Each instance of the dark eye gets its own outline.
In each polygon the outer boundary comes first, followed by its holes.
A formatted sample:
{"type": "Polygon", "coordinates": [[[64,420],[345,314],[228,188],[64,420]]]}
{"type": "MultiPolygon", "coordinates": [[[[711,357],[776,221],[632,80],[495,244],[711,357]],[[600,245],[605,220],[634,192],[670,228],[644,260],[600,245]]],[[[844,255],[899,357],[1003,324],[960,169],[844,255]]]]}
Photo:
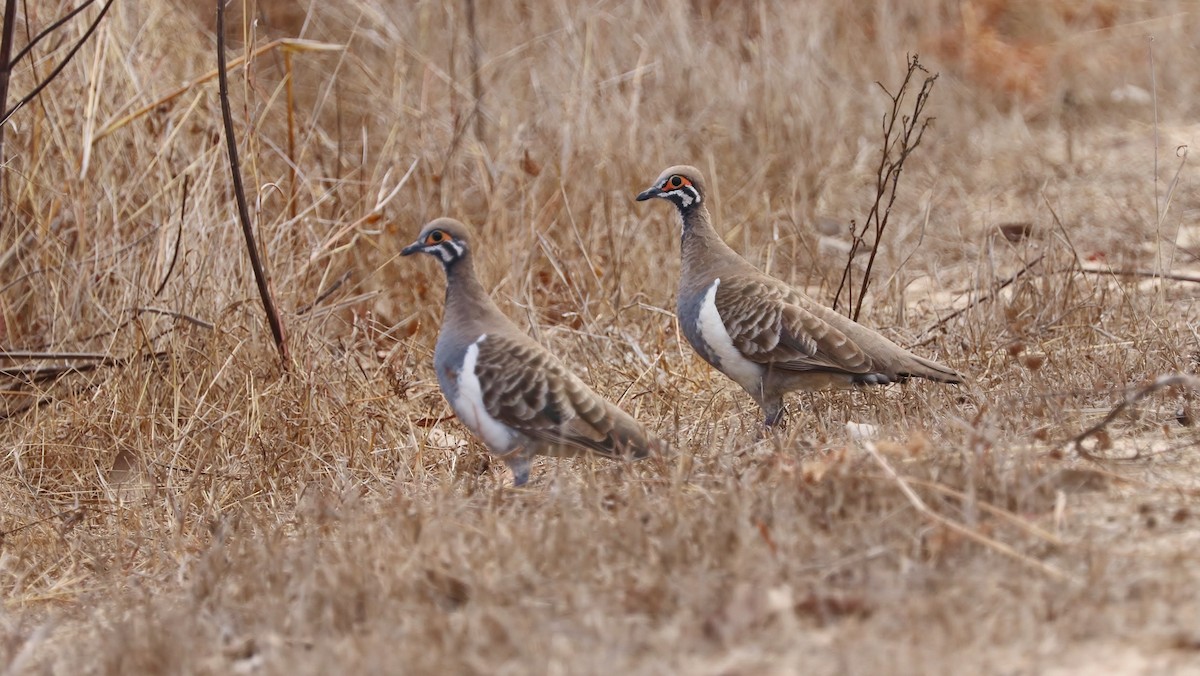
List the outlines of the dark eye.
{"type": "Polygon", "coordinates": [[[443,232],[436,230],[429,234],[428,239],[429,242],[434,244],[439,243],[443,241],[444,237],[443,232]]]}
{"type": "Polygon", "coordinates": [[[682,178],[677,175],[671,177],[669,183],[672,188],[679,188],[682,184],[682,178]]]}

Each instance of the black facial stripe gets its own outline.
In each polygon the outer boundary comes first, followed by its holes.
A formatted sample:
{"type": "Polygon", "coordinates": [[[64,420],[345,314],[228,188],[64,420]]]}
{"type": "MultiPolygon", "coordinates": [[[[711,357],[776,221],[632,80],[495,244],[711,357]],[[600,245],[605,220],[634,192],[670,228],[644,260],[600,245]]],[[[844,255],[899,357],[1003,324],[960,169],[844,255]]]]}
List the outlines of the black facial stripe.
{"type": "Polygon", "coordinates": [[[683,186],[664,191],[663,196],[669,199],[680,209],[687,209],[701,202],[701,198],[699,193],[692,185],[683,185],[683,186]]]}
{"type": "Polygon", "coordinates": [[[453,239],[447,239],[427,249],[430,253],[436,253],[446,266],[460,259],[465,254],[465,246],[453,239]]]}

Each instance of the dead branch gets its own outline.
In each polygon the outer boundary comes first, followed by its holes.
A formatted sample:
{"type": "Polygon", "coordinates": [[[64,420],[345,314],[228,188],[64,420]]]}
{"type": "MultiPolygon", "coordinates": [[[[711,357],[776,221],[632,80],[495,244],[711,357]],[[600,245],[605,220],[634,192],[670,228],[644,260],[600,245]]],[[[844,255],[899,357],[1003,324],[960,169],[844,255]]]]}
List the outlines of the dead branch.
{"type": "Polygon", "coordinates": [[[219,93],[232,181],[239,218],[258,290],[283,367],[287,371],[290,362],[283,323],[273,299],[264,267],[261,261],[251,222],[241,174],[228,90],[228,81],[225,54],[225,43],[224,0],[215,0],[217,9],[217,46],[219,93]]]}
{"type": "Polygon", "coordinates": [[[1153,393],[1169,387],[1184,387],[1200,391],[1200,377],[1188,374],[1175,373],[1161,375],[1148,384],[1130,392],[1125,398],[1108,412],[1103,419],[1066,442],[1081,456],[1096,461],[1103,461],[1108,459],[1093,453],[1083,447],[1083,442],[1090,438],[1098,435],[1115,419],[1126,409],[1153,393]]]}
{"type": "MultiPolygon", "coordinates": [[[[956,318],[976,307],[995,298],[998,292],[1006,288],[1031,271],[1033,267],[1042,262],[1046,254],[1042,254],[1037,257],[995,286],[993,290],[975,299],[965,306],[943,317],[922,332],[913,346],[918,348],[931,342],[937,337],[930,334],[956,318]]],[[[1156,272],[1148,270],[1123,268],[1119,269],[1088,266],[1073,266],[1065,269],[1048,271],[1038,274],[1043,276],[1056,274],[1081,273],[1101,276],[1154,278],[1190,283],[1200,283],[1200,276],[1184,273],[1156,272]]]]}
{"type": "Polygon", "coordinates": [[[214,329],[215,325],[211,322],[180,312],[154,307],[136,307],[131,311],[136,314],[149,313],[170,317],[184,321],[199,327],[210,330],[214,329]]]}
{"type": "Polygon", "coordinates": [[[14,64],[18,62],[28,54],[39,42],[65,24],[93,3],[95,0],[85,0],[79,6],[71,10],[54,21],[41,31],[30,39],[28,43],[12,58],[10,63],[14,64]]]}
{"type": "Polygon", "coordinates": [[[917,55],[911,55],[908,60],[906,75],[894,95],[882,83],[877,83],[891,101],[891,108],[883,117],[881,153],[876,173],[876,191],[874,201],[860,231],[853,232],[851,247],[832,305],[836,311],[842,291],[852,282],[851,275],[855,258],[869,229],[874,231],[865,271],[859,286],[859,294],[857,299],[850,295],[848,304],[853,304],[853,311],[847,315],[854,320],[858,319],[870,283],[872,270],[897,194],[898,182],[907,158],[919,145],[926,129],[934,118],[921,118],[939,74],[927,75],[922,83],[910,114],[904,115],[901,107],[916,72],[929,73],[920,63],[917,55]]]}
{"type": "Polygon", "coordinates": [[[11,361],[52,360],[104,360],[109,359],[110,355],[102,353],[78,352],[61,352],[18,350],[5,350],[0,347],[0,359],[11,361]]]}

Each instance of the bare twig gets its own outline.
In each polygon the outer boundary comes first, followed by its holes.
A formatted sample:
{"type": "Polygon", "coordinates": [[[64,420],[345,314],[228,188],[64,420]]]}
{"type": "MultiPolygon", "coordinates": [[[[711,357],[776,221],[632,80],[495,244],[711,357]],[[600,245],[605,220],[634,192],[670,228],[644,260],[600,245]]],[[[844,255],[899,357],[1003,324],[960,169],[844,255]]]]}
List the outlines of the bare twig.
{"type": "Polygon", "coordinates": [[[111,358],[109,354],[88,352],[66,352],[19,350],[6,350],[0,349],[0,359],[12,361],[45,360],[106,360],[111,358]]]}
{"type": "Polygon", "coordinates": [[[26,529],[52,520],[58,518],[81,514],[86,511],[86,507],[80,506],[73,506],[45,517],[15,527],[0,533],[0,543],[5,538],[11,535],[22,531],[26,529]]]}
{"type": "Polygon", "coordinates": [[[1148,384],[1130,392],[1124,399],[1110,410],[1100,421],[1069,440],[1068,444],[1072,445],[1078,454],[1092,460],[1102,461],[1107,459],[1091,452],[1083,447],[1083,442],[1090,438],[1098,435],[1117,417],[1127,408],[1155,392],[1170,387],[1185,387],[1200,391],[1200,377],[1192,375],[1179,373],[1161,375],[1148,384]]]}
{"type": "Polygon", "coordinates": [[[205,329],[211,330],[216,327],[213,323],[193,316],[185,313],[160,308],[150,307],[136,307],[131,311],[136,314],[150,313],[175,318],[205,329]]]}
{"type": "MultiPolygon", "coordinates": [[[[10,64],[14,64],[18,62],[28,54],[39,42],[65,24],[93,3],[95,0],[85,0],[81,4],[50,24],[36,35],[30,38],[28,42],[16,55],[12,57],[10,64]]],[[[0,108],[4,108],[1,104],[0,108]]]]}
{"type": "Polygon", "coordinates": [[[172,274],[178,259],[180,249],[182,248],[182,239],[184,219],[186,213],[189,188],[189,182],[190,176],[185,176],[183,184],[179,223],[175,245],[171,260],[167,270],[162,280],[153,295],[156,299],[161,294],[168,282],[172,274]]]}
{"type": "Polygon", "coordinates": [[[352,275],[353,270],[348,270],[326,289],[321,291],[315,299],[310,303],[297,310],[297,314],[301,315],[305,314],[323,302],[340,288],[352,275]]]}
{"type": "Polygon", "coordinates": [[[289,194],[288,204],[289,208],[289,218],[294,220],[297,216],[297,185],[298,179],[296,147],[294,80],[294,71],[292,61],[292,55],[290,50],[284,50],[283,54],[285,67],[286,107],[286,113],[288,136],[289,194]]]}
{"type": "MultiPolygon", "coordinates": [[[[1158,191],[1159,177],[1159,124],[1155,62],[1153,50],[1154,37],[1150,34],[1147,38],[1147,53],[1150,71],[1153,111],[1153,180],[1154,200],[1156,212],[1156,222],[1161,229],[1162,221],[1162,206],[1160,202],[1158,191]]],[[[1162,262],[1160,257],[1158,263],[1162,262]]]]}
{"type": "Polygon", "coordinates": [[[882,125],[882,143],[880,159],[876,174],[876,192],[874,201],[860,231],[853,232],[851,247],[832,305],[836,311],[842,291],[850,285],[854,259],[869,229],[873,231],[873,239],[856,300],[851,289],[848,304],[853,304],[853,311],[847,315],[856,321],[860,315],[874,264],[897,194],[898,183],[904,165],[912,151],[918,147],[926,130],[933,118],[921,119],[939,74],[926,75],[918,92],[910,115],[902,114],[901,106],[916,72],[929,73],[920,63],[918,56],[912,54],[909,58],[905,76],[896,93],[892,94],[881,83],[877,83],[891,101],[891,107],[884,117],[882,125]]]}
{"type": "MultiPolygon", "coordinates": [[[[165,350],[131,357],[115,357],[103,355],[81,355],[73,358],[87,360],[73,364],[56,364],[24,365],[9,367],[0,367],[0,376],[16,379],[26,383],[36,384],[58,379],[64,375],[84,373],[96,370],[102,367],[123,367],[139,359],[146,360],[156,360],[167,356],[165,350]]],[[[59,358],[72,359],[62,355],[69,355],[73,353],[48,353],[47,359],[59,358]]]]}
{"type": "Polygon", "coordinates": [[[873,443],[868,441],[865,445],[866,450],[881,468],[896,485],[917,512],[947,529],[955,532],[977,543],[1001,553],[1057,579],[1069,581],[1074,581],[1073,577],[1053,565],[1035,559],[1016,550],[1010,546],[969,528],[931,509],[915,492],[905,479],[901,477],[879,452],[873,443]]]}
{"type": "MultiPolygon", "coordinates": [[[[973,300],[967,305],[944,316],[921,333],[913,347],[924,346],[937,338],[932,333],[954,319],[976,307],[995,298],[998,292],[1009,286],[1028,273],[1045,258],[1045,253],[1037,257],[994,287],[992,291],[973,300]]],[[[1149,270],[1124,268],[1103,268],[1083,265],[1060,270],[1055,270],[1037,273],[1041,276],[1060,274],[1082,273],[1101,276],[1132,277],[1167,280],[1200,284],[1200,275],[1181,273],[1160,273],[1149,270]]]]}
{"type": "MultiPolygon", "coordinates": [[[[12,69],[11,54],[15,31],[16,0],[6,0],[3,20],[2,33],[0,33],[0,110],[6,110],[11,70],[12,69]]],[[[0,172],[0,225],[5,220],[3,214],[6,201],[3,197],[3,178],[4,172],[0,172]]],[[[0,121],[0,166],[4,165],[4,134],[6,125],[0,121]]]]}
{"type": "Polygon", "coordinates": [[[988,293],[977,298],[967,305],[940,319],[921,333],[915,346],[922,346],[934,340],[936,336],[930,335],[936,330],[975,307],[991,300],[1002,290],[1015,282],[1030,271],[1032,267],[1040,263],[1046,255],[1042,254],[1028,263],[996,286],[988,293]]]}
{"type": "Polygon", "coordinates": [[[0,122],[1,128],[12,115],[39,95],[68,65],[75,55],[90,38],[112,5],[115,0],[108,0],[103,6],[97,16],[88,27],[83,35],[72,47],[64,58],[45,78],[20,100],[11,107],[6,109],[0,122]]]}
{"type": "Polygon", "coordinates": [[[282,320],[275,305],[259,253],[250,219],[247,201],[241,175],[231,109],[229,100],[224,38],[225,34],[224,9],[225,0],[215,0],[217,9],[217,43],[218,73],[221,107],[232,181],[240,221],[259,293],[284,370],[288,369],[290,362],[282,320]]]}

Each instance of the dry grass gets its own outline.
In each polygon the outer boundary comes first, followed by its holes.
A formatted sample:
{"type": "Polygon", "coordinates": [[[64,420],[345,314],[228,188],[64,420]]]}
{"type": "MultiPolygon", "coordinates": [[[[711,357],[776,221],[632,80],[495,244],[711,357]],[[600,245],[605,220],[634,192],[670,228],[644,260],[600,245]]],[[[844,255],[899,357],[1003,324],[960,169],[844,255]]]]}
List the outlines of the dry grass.
{"type": "MultiPolygon", "coordinates": [[[[234,211],[214,81],[204,81],[118,126],[113,123],[211,71],[215,62],[207,3],[120,2],[62,76],[6,130],[5,213],[0,228],[0,346],[9,351],[98,354],[109,359],[8,357],[0,395],[1,661],[13,671],[176,672],[723,673],[1156,672],[1193,665],[1197,648],[1197,431],[1195,392],[1158,391],[1118,418],[1087,448],[1111,460],[1086,461],[1067,444],[1137,385],[1165,372],[1195,373],[1200,356],[1198,285],[1104,273],[1107,268],[1195,274],[1200,266],[1200,192],[1175,147],[1195,142],[1198,94],[1195,6],[1185,2],[601,2],[478,3],[482,101],[475,100],[464,3],[259,3],[257,28],[237,30],[240,51],[293,35],[343,46],[335,52],[266,50],[233,74],[232,97],[253,212],[296,363],[282,371],[258,303],[234,211]],[[756,444],[752,403],[681,344],[671,314],[678,259],[675,217],[631,200],[664,165],[691,161],[709,174],[717,223],[750,258],[828,301],[841,273],[850,222],[868,209],[883,98],[873,82],[895,83],[910,51],[941,75],[930,106],[937,120],[908,166],[863,320],[975,377],[965,388],[922,385],[798,398],[786,436],[756,444]],[[678,455],[626,467],[602,461],[538,461],[531,488],[520,491],[447,414],[429,367],[443,284],[434,263],[394,260],[423,222],[444,213],[478,224],[486,246],[479,266],[506,310],[679,450],[678,455]],[[295,144],[288,144],[287,62],[294,73],[295,144]],[[877,427],[873,450],[846,430],[848,421],[877,427]],[[926,336],[923,330],[962,307],[970,308],[926,336]],[[995,287],[1039,257],[1013,284],[995,287]]],[[[13,73],[16,97],[45,75],[84,26],[75,22],[13,73]]],[[[27,3],[32,34],[65,10],[56,3],[27,3]]]]}

